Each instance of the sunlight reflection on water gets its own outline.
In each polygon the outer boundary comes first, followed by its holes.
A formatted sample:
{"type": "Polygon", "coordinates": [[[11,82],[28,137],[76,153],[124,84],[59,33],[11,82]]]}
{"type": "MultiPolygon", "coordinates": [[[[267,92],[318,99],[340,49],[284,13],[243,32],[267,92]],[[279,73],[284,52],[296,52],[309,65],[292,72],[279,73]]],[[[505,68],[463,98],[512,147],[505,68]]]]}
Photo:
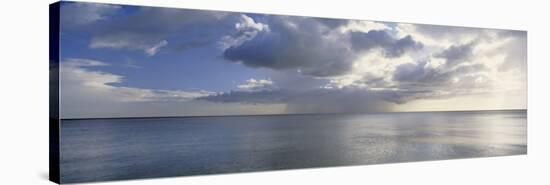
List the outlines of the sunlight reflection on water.
{"type": "Polygon", "coordinates": [[[303,115],[267,116],[198,117],[190,118],[116,119],[62,120],[61,129],[61,182],[75,182],[94,181],[204,174],[300,168],[366,164],[497,156],[527,154],[527,119],[525,110],[510,111],[434,112],[406,113],[303,115]]]}

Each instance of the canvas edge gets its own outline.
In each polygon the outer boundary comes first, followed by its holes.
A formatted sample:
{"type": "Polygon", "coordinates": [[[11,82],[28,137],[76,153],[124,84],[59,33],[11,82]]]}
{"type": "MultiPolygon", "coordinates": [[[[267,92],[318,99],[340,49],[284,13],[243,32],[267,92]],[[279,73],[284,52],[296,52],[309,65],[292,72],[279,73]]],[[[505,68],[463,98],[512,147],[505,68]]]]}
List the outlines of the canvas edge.
{"type": "Polygon", "coordinates": [[[56,183],[60,184],[60,165],[59,130],[59,121],[60,123],[59,114],[59,42],[60,20],[60,2],[49,4],[49,180],[56,183]]]}

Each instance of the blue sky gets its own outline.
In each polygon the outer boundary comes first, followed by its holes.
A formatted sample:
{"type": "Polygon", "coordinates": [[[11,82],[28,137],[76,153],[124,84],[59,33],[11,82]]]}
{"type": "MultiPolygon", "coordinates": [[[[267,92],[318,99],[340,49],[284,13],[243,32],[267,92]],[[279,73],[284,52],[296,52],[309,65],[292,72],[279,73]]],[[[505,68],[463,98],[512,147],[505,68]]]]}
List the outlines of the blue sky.
{"type": "Polygon", "coordinates": [[[88,3],[63,2],[61,8],[61,68],[60,72],[61,96],[61,117],[66,118],[148,116],[165,116],[308,113],[348,113],[400,111],[506,109],[526,108],[526,32],[520,31],[350,20],[225,12],[88,3]]]}
{"type": "MultiPolygon", "coordinates": [[[[64,24],[63,23],[62,28],[68,27],[67,29],[62,29],[61,34],[61,58],[84,58],[98,60],[112,65],[101,67],[101,70],[107,72],[124,76],[125,80],[115,85],[120,86],[129,86],[142,88],[165,89],[175,90],[176,89],[207,89],[217,91],[227,91],[235,88],[236,83],[245,81],[251,78],[264,78],[267,76],[261,71],[247,68],[243,66],[230,63],[224,61],[221,55],[221,51],[215,43],[209,43],[200,47],[188,49],[184,51],[175,47],[167,48],[152,56],[148,56],[143,51],[137,50],[114,50],[106,48],[90,49],[89,45],[96,29],[102,29],[97,27],[93,27],[89,30],[76,28],[72,29],[64,24]],[[225,79],[231,79],[229,82],[225,79]]],[[[131,15],[137,11],[139,11],[139,7],[129,6],[122,6],[114,16],[108,19],[114,19],[131,15]]],[[[204,32],[215,28],[208,28],[209,30],[197,30],[196,33],[190,34],[183,38],[167,38],[168,42],[176,41],[185,42],[204,32]]],[[[103,24],[99,24],[99,26],[108,26],[108,20],[102,20],[103,24]]],[[[62,6],[74,6],[75,3],[66,2],[62,6]]]]}

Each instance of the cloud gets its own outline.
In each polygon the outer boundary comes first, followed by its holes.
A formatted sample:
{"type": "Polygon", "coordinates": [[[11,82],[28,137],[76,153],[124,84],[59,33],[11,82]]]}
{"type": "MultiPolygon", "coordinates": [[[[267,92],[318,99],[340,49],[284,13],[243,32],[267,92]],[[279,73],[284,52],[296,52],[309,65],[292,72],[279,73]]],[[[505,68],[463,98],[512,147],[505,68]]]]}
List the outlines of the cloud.
{"type": "MultiPolygon", "coordinates": [[[[244,42],[240,45],[230,47],[224,51],[224,57],[230,61],[239,62],[250,67],[258,67],[269,68],[277,70],[300,70],[302,73],[317,76],[329,76],[341,74],[349,69],[349,64],[354,57],[354,53],[341,40],[345,38],[332,38],[327,32],[331,31],[329,27],[316,19],[310,19],[298,17],[278,17],[270,17],[267,23],[270,29],[259,33],[252,39],[244,42]]],[[[339,35],[334,35],[334,37],[342,37],[339,35]]]]}
{"type": "Polygon", "coordinates": [[[486,37],[490,37],[491,33],[495,30],[488,29],[465,27],[448,26],[436,25],[418,24],[398,23],[395,29],[398,36],[403,36],[410,35],[418,41],[424,44],[439,47],[448,47],[451,45],[456,45],[469,43],[481,39],[485,39],[486,37]]]}
{"type": "Polygon", "coordinates": [[[383,112],[390,111],[394,103],[385,99],[390,97],[394,93],[390,92],[383,92],[369,91],[354,89],[317,89],[319,90],[305,92],[298,95],[288,102],[286,111],[289,113],[355,113],[378,112],[383,112]]]}
{"type": "Polygon", "coordinates": [[[253,19],[247,15],[241,14],[238,20],[234,26],[235,31],[229,35],[223,36],[220,42],[221,49],[224,50],[230,47],[240,45],[244,42],[249,40],[253,38],[260,32],[269,29],[269,26],[265,24],[257,22],[253,19]]]}
{"type": "Polygon", "coordinates": [[[432,68],[426,67],[426,62],[421,62],[419,63],[411,63],[403,64],[397,67],[393,76],[393,79],[397,81],[407,82],[410,81],[417,82],[421,82],[432,79],[438,72],[436,69],[432,68]]]}
{"type": "MultiPolygon", "coordinates": [[[[243,93],[235,92],[205,97],[206,100],[233,102],[246,101],[247,97],[253,97],[251,101],[265,103],[273,100],[286,103],[288,112],[306,112],[317,107],[319,112],[330,112],[339,109],[352,112],[360,110],[377,111],[360,105],[370,105],[367,100],[373,102],[384,110],[419,99],[439,99],[480,94],[490,94],[507,91],[496,86],[502,79],[496,70],[506,63],[502,58],[507,58],[510,54],[497,51],[497,49],[510,48],[507,44],[514,42],[518,34],[504,34],[499,30],[492,30],[468,28],[452,29],[424,25],[414,26],[415,30],[409,34],[397,27],[372,26],[363,30],[349,28],[351,23],[335,24],[337,32],[316,20],[305,20],[306,18],[283,17],[278,19],[270,18],[266,23],[270,30],[258,32],[255,37],[240,44],[227,48],[224,53],[226,59],[254,68],[267,68],[273,70],[272,75],[279,76],[273,81],[291,82],[301,78],[300,83],[307,87],[279,85],[278,91],[263,91],[255,93],[243,93]],[[349,102],[347,107],[328,106],[337,102],[349,102]],[[423,40],[429,40],[428,44],[417,41],[415,36],[419,36],[423,40]],[[508,38],[509,41],[501,43],[503,39],[497,37],[508,38]],[[316,39],[308,39],[312,34],[316,39]],[[351,96],[349,101],[344,96],[351,96]],[[301,32],[308,29],[307,34],[301,32]],[[309,79],[303,76],[314,77],[309,79]],[[283,95],[288,97],[278,97],[283,95]]],[[[526,59],[520,60],[515,63],[525,63],[526,59]]]]}
{"type": "Polygon", "coordinates": [[[398,39],[393,38],[388,32],[380,30],[372,30],[368,32],[351,32],[351,41],[353,48],[357,51],[361,52],[368,51],[374,49],[381,49],[386,57],[398,57],[402,55],[407,51],[412,50],[417,50],[423,47],[422,43],[417,42],[413,40],[411,36],[406,36],[402,38],[398,39]]]}
{"type": "Polygon", "coordinates": [[[304,75],[299,72],[295,71],[279,71],[271,70],[267,72],[270,77],[270,81],[271,79],[275,85],[276,83],[276,89],[289,89],[294,91],[301,92],[319,88],[325,85],[329,80],[327,79],[308,75],[304,75]]]}
{"type": "Polygon", "coordinates": [[[496,48],[494,53],[507,53],[503,63],[499,68],[500,71],[506,71],[515,69],[525,71],[527,67],[527,32],[523,31],[501,31],[498,38],[504,40],[503,44],[497,48],[496,48]]]}
{"type": "Polygon", "coordinates": [[[106,111],[124,105],[129,105],[133,103],[159,103],[166,102],[173,103],[190,101],[200,97],[212,95],[212,92],[201,90],[187,91],[189,90],[168,90],[139,88],[120,86],[115,86],[123,81],[123,77],[118,75],[89,69],[91,67],[100,67],[109,65],[100,61],[87,59],[70,58],[61,62],[60,67],[60,85],[61,109],[62,117],[78,117],[82,114],[86,114],[89,112],[100,112],[109,114],[118,113],[123,116],[128,113],[121,110],[112,112],[106,111]],[[100,110],[90,111],[90,107],[100,110]]]}
{"type": "Polygon", "coordinates": [[[490,69],[482,64],[462,65],[455,68],[449,69],[442,67],[432,67],[428,65],[428,62],[422,62],[418,63],[409,63],[398,66],[393,76],[393,80],[400,83],[399,88],[410,89],[435,90],[455,91],[450,87],[456,86],[465,87],[465,85],[470,83],[473,85],[481,83],[486,74],[484,73],[490,69]],[[481,79],[476,82],[475,79],[479,79],[481,79]]]}
{"type": "Polygon", "coordinates": [[[166,46],[170,37],[175,48],[181,47],[182,43],[206,43],[202,40],[213,40],[207,36],[211,30],[215,33],[216,29],[204,29],[214,26],[221,26],[219,25],[229,26],[230,23],[219,22],[233,14],[222,12],[165,8],[140,7],[136,12],[123,16],[101,25],[95,28],[94,32],[89,45],[92,48],[128,49],[131,50],[143,50],[146,54],[151,56],[159,52],[160,48],[166,46]],[[187,35],[199,31],[196,29],[202,29],[203,36],[190,37],[187,35]]]}
{"type": "Polygon", "coordinates": [[[74,58],[69,58],[65,60],[64,66],[69,67],[77,68],[80,67],[84,67],[101,66],[108,66],[108,64],[100,61],[88,59],[74,58]]]}
{"type": "Polygon", "coordinates": [[[224,57],[228,60],[240,63],[250,67],[259,68],[267,68],[277,70],[294,70],[306,75],[322,77],[338,76],[350,71],[354,62],[359,56],[363,52],[373,49],[380,49],[389,57],[396,57],[405,53],[406,51],[421,48],[421,44],[415,41],[410,37],[406,37],[399,39],[394,38],[384,31],[380,30],[372,30],[366,33],[349,31],[343,33],[341,28],[350,22],[346,20],[337,21],[330,19],[281,16],[270,16],[265,22],[269,27],[269,29],[257,33],[254,38],[246,40],[239,45],[233,45],[224,51],[224,57]]]}
{"type": "MultiPolygon", "coordinates": [[[[208,97],[221,93],[216,93],[204,90],[173,90],[138,88],[119,85],[125,78],[119,75],[103,72],[98,69],[109,65],[104,62],[95,60],[75,58],[71,58],[61,61],[59,70],[60,94],[60,115],[62,119],[71,118],[125,117],[162,116],[189,116],[212,115],[227,115],[278,114],[285,111],[286,105],[272,101],[268,104],[264,104],[244,103],[235,101],[222,103],[202,99],[208,97]]],[[[256,80],[256,84],[269,84],[264,80],[256,80]]],[[[241,91],[244,93],[256,93],[261,91],[241,91]]],[[[257,100],[266,99],[266,98],[262,97],[257,100]]]]}
{"type": "MultiPolygon", "coordinates": [[[[245,84],[237,85],[238,89],[233,91],[218,93],[207,96],[196,98],[200,100],[224,104],[228,103],[261,105],[280,104],[285,105],[284,113],[296,114],[299,113],[351,113],[380,112],[390,110],[392,105],[398,102],[401,95],[397,93],[389,91],[372,91],[364,89],[349,88],[331,89],[320,88],[319,86],[302,89],[288,88],[293,86],[284,85],[283,88],[275,86],[274,82],[270,80],[263,80],[249,79],[245,84]]],[[[306,86],[308,83],[299,83],[306,86]]]]}
{"type": "Polygon", "coordinates": [[[247,80],[245,84],[241,84],[237,86],[239,90],[244,91],[264,91],[276,89],[275,88],[273,81],[269,80],[261,79],[257,80],[253,78],[252,78],[248,80],[247,80]]]}
{"type": "MultiPolygon", "coordinates": [[[[163,90],[148,89],[118,86],[112,85],[120,83],[123,81],[123,77],[118,75],[88,69],[85,67],[106,66],[107,64],[96,60],[84,59],[70,58],[61,63],[60,68],[60,79],[62,88],[84,88],[82,89],[90,88],[91,91],[102,91],[106,97],[113,101],[188,101],[203,96],[207,96],[213,94],[212,92],[204,91],[163,90]]],[[[62,90],[63,93],[69,93],[69,92],[62,90]]]]}
{"type": "Polygon", "coordinates": [[[277,91],[265,90],[261,90],[259,91],[231,91],[227,92],[219,93],[213,95],[202,97],[196,98],[199,100],[204,100],[212,102],[225,103],[231,103],[254,104],[266,104],[287,103],[289,99],[293,94],[283,91],[275,90],[277,91]]]}
{"type": "Polygon", "coordinates": [[[232,91],[213,94],[203,97],[197,98],[200,100],[204,100],[213,102],[232,103],[259,104],[267,104],[280,103],[284,102],[288,99],[291,94],[280,90],[275,86],[274,82],[268,79],[258,79],[251,78],[244,83],[237,85],[237,89],[232,91]]]}
{"type": "Polygon", "coordinates": [[[253,77],[230,90],[224,92],[148,89],[118,86],[125,79],[121,76],[96,70],[108,64],[98,61],[83,59],[67,59],[62,66],[71,76],[63,79],[68,87],[74,87],[71,100],[83,104],[116,102],[120,109],[128,109],[144,112],[156,112],[147,107],[168,109],[174,113],[191,114],[190,110],[182,110],[193,106],[193,110],[203,110],[203,114],[217,114],[213,110],[225,113],[231,112],[234,108],[239,110],[232,113],[264,112],[311,113],[387,111],[418,99],[427,100],[482,94],[493,96],[503,92],[526,92],[527,32],[519,31],[426,25],[400,24],[366,21],[234,13],[194,10],[142,7],[131,11],[101,10],[97,8],[87,8],[95,15],[89,18],[91,37],[88,47],[142,52],[147,56],[154,56],[165,51],[181,51],[206,46],[201,52],[210,52],[215,56],[221,56],[222,60],[253,69],[264,79],[253,77]]]}
{"type": "Polygon", "coordinates": [[[364,32],[366,33],[373,30],[384,30],[388,31],[392,29],[392,28],[385,24],[380,22],[371,21],[353,20],[349,20],[349,22],[343,26],[339,27],[339,28],[342,33],[349,32],[364,32]]]}
{"type": "MultiPolygon", "coordinates": [[[[478,95],[500,97],[509,92],[517,94],[524,94],[526,90],[526,78],[525,66],[527,62],[526,53],[526,32],[517,31],[471,28],[462,28],[454,30],[454,27],[441,29],[437,26],[428,26],[436,29],[420,29],[422,33],[411,31],[398,34],[402,36],[408,35],[422,42],[423,48],[416,52],[409,52],[395,59],[377,56],[370,54],[354,63],[354,69],[347,74],[337,78],[332,78],[327,88],[358,88],[376,90],[393,91],[395,96],[387,100],[401,104],[405,104],[419,99],[426,100],[433,100],[478,95]]],[[[427,25],[414,25],[415,28],[427,25]]],[[[522,97],[514,96],[515,100],[522,97]]],[[[401,31],[398,25],[396,31],[401,31]]]]}
{"type": "Polygon", "coordinates": [[[466,44],[452,45],[443,51],[439,53],[437,53],[433,56],[440,58],[444,58],[446,62],[446,65],[453,66],[457,64],[458,63],[463,62],[469,60],[473,57],[473,51],[474,43],[470,43],[466,44]]]}
{"type": "Polygon", "coordinates": [[[394,103],[391,99],[398,95],[392,92],[373,91],[369,91],[354,89],[317,89],[312,89],[308,91],[295,91],[287,89],[268,90],[258,91],[234,91],[197,98],[199,99],[213,102],[224,103],[264,104],[282,104],[286,105],[283,113],[297,114],[298,113],[354,113],[377,112],[389,111],[394,103]]]}
{"type": "Polygon", "coordinates": [[[155,45],[150,48],[148,48],[145,50],[146,54],[150,56],[154,56],[160,49],[160,48],[164,47],[169,43],[165,40],[163,40],[161,41],[155,45]]]}
{"type": "MultiPolygon", "coordinates": [[[[365,45],[358,44],[352,48],[359,51],[370,51],[381,50],[381,52],[365,52],[351,62],[352,67],[340,76],[323,76],[323,78],[312,78],[310,82],[305,76],[318,76],[272,67],[274,75],[280,78],[274,78],[274,83],[281,84],[277,81],[290,82],[301,78],[300,84],[309,88],[301,88],[294,86],[297,90],[285,85],[281,86],[275,91],[268,91],[241,93],[235,92],[204,97],[205,101],[236,102],[244,101],[258,103],[267,103],[271,101],[284,102],[287,106],[286,111],[290,113],[319,112],[336,112],[343,111],[352,112],[389,110],[419,99],[426,100],[445,99],[483,94],[485,96],[499,96],[508,89],[513,88],[517,90],[517,84],[506,87],[495,85],[506,81],[498,69],[506,63],[509,53],[502,53],[497,50],[505,48],[511,51],[510,44],[518,41],[517,34],[506,35],[505,39],[498,39],[496,32],[485,31],[472,41],[466,42],[457,42],[448,46],[437,46],[429,45],[425,49],[423,44],[414,42],[410,36],[395,38],[385,31],[372,30],[366,33],[356,33],[361,39],[351,39],[365,45]],[[412,55],[411,50],[418,51],[421,55],[412,55]],[[324,80],[326,85],[318,84],[324,80]],[[339,108],[338,104],[347,104],[339,108]]],[[[522,78],[510,78],[515,84],[522,83],[522,78]]],[[[527,59],[518,59],[516,63],[525,63],[527,59]]],[[[296,66],[291,69],[302,69],[296,66]]],[[[519,91],[527,90],[519,87],[519,91]]],[[[516,74],[525,72],[520,70],[516,74]]]]}
{"type": "Polygon", "coordinates": [[[63,26],[73,27],[76,26],[81,26],[98,22],[99,21],[105,20],[111,15],[117,12],[121,7],[117,5],[100,4],[96,3],[74,2],[64,2],[61,7],[61,22],[63,26]]]}

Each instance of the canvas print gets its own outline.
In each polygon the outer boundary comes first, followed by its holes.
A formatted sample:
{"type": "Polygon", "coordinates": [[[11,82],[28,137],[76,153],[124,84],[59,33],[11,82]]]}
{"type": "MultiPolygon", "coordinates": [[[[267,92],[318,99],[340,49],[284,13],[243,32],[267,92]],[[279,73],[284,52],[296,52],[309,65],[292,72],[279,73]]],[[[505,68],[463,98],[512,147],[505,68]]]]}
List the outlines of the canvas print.
{"type": "Polygon", "coordinates": [[[50,178],[57,183],[68,183],[293,169],[519,155],[527,154],[527,31],[327,18],[158,7],[151,7],[64,1],[50,5],[50,178]]]}

